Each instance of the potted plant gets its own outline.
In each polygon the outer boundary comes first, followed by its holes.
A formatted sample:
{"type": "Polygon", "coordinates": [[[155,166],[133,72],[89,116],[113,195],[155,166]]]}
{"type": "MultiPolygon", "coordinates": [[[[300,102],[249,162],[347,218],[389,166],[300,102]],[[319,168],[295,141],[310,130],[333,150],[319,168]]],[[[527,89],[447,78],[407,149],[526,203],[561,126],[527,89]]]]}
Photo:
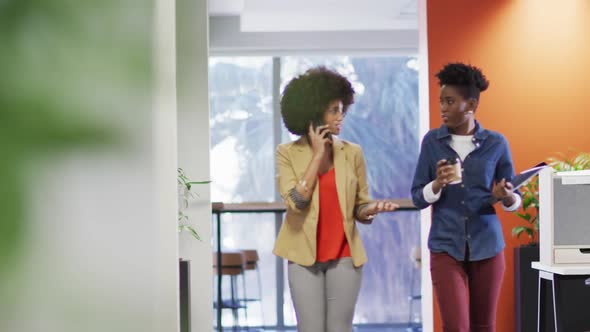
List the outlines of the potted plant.
{"type": "Polygon", "coordinates": [[[185,173],[182,168],[178,168],[177,182],[178,186],[179,207],[178,210],[178,232],[186,231],[198,240],[202,240],[201,239],[197,231],[188,223],[189,221],[188,215],[184,214],[184,210],[188,208],[190,199],[191,199],[199,195],[192,192],[193,185],[200,184],[206,184],[212,181],[191,181],[185,173]]]}
{"type": "MultiPolygon", "coordinates": [[[[199,194],[192,192],[193,185],[210,183],[212,181],[191,181],[182,168],[177,168],[178,204],[178,233],[186,231],[197,240],[202,241],[195,228],[189,224],[189,216],[183,212],[188,208],[191,199],[199,194]]],[[[179,285],[180,331],[190,331],[190,273],[189,260],[181,258],[179,260],[179,285]]]]}
{"type": "Polygon", "coordinates": [[[529,239],[528,243],[514,248],[514,281],[515,303],[515,332],[522,332],[528,331],[533,332],[537,330],[537,310],[536,305],[537,293],[538,271],[531,268],[531,262],[539,260],[539,247],[538,242],[539,222],[538,218],[539,212],[538,176],[521,188],[522,202],[521,210],[515,214],[526,222],[522,225],[515,226],[512,230],[512,235],[518,238],[525,233],[529,239]]]}
{"type": "MultiPolygon", "coordinates": [[[[516,226],[512,229],[512,235],[518,238],[524,233],[529,237],[529,245],[534,245],[538,243],[537,240],[539,228],[539,222],[538,218],[539,208],[538,177],[536,177],[521,188],[522,200],[522,212],[516,212],[517,216],[526,221],[527,224],[516,226]]],[[[571,158],[567,158],[564,154],[560,154],[560,158],[549,158],[549,165],[557,171],[570,171],[590,169],[590,153],[583,152],[576,155],[571,158]]]]}
{"type": "MultiPolygon", "coordinates": [[[[511,229],[513,236],[518,238],[525,233],[528,238],[528,243],[514,248],[514,275],[516,331],[520,332],[537,330],[537,293],[538,271],[531,268],[531,262],[539,260],[539,246],[538,242],[539,224],[539,204],[538,176],[521,188],[522,200],[522,208],[515,214],[526,222],[511,229]]],[[[570,157],[560,153],[558,158],[548,158],[549,165],[557,171],[569,171],[590,169],[590,153],[578,153],[570,157]]]]}
{"type": "Polygon", "coordinates": [[[533,245],[537,244],[537,240],[539,227],[539,222],[538,217],[539,211],[538,188],[538,177],[536,177],[531,181],[530,181],[520,189],[522,200],[522,212],[516,212],[516,215],[526,221],[526,225],[515,226],[512,230],[512,236],[519,238],[524,232],[528,237],[529,241],[529,245],[533,245]]]}

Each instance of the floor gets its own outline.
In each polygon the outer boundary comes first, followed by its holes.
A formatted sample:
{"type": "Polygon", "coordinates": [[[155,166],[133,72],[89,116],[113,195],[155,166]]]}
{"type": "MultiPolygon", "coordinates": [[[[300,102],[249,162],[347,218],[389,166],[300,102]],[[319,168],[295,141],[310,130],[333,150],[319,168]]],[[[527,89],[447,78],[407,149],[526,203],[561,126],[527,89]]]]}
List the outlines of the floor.
{"type": "MultiPolygon", "coordinates": [[[[422,328],[416,327],[413,329],[406,327],[391,327],[382,326],[378,327],[355,327],[353,331],[356,332],[420,332],[422,328]]],[[[278,332],[295,331],[295,329],[278,330],[274,329],[257,329],[253,328],[249,329],[234,330],[230,327],[223,330],[228,332],[232,331],[247,332],[278,332]]]]}
{"type": "MultiPolygon", "coordinates": [[[[406,328],[401,328],[381,327],[371,327],[367,328],[356,328],[355,327],[354,332],[404,332],[411,331],[406,328]]],[[[294,330],[263,330],[263,332],[275,332],[292,331],[296,331],[294,330]]]]}

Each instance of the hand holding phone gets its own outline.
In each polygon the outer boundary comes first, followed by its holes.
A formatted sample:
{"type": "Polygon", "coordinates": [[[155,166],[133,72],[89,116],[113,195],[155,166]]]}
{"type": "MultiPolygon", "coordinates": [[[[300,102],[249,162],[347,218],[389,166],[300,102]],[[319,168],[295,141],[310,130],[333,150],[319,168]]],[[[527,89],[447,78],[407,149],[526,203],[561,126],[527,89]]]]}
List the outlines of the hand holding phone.
{"type": "Polygon", "coordinates": [[[314,156],[318,157],[322,157],[326,150],[325,145],[331,142],[331,138],[330,133],[326,125],[319,125],[316,123],[310,123],[307,137],[312,148],[314,156]]]}
{"type": "Polygon", "coordinates": [[[332,136],[331,133],[327,127],[322,120],[319,119],[313,122],[313,127],[315,131],[318,127],[320,127],[324,126],[324,128],[320,129],[319,134],[320,132],[320,135],[326,131],[328,132],[323,136],[325,137],[331,141],[332,140],[332,136]]]}

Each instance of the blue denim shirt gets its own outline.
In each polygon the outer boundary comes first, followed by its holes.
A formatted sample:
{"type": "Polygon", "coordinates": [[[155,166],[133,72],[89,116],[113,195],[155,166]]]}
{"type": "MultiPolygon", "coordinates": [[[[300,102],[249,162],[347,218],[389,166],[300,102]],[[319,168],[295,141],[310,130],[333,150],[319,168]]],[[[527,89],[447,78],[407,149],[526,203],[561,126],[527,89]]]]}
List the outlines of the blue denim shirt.
{"type": "MultiPolygon", "coordinates": [[[[501,225],[495,211],[492,193],[493,183],[505,178],[509,182],[514,176],[514,168],[508,143],[504,136],[496,132],[484,129],[477,121],[473,140],[476,148],[463,161],[462,183],[447,186],[443,188],[439,200],[433,203],[432,222],[428,242],[429,249],[433,252],[445,252],[460,262],[465,260],[466,243],[469,249],[469,261],[475,261],[493,257],[505,247],[501,225]]],[[[451,157],[458,158],[457,154],[449,144],[451,137],[448,129],[444,124],[439,128],[429,131],[424,137],[412,185],[412,200],[420,210],[431,205],[424,199],[423,188],[436,178],[436,167],[437,161],[451,157]]]]}

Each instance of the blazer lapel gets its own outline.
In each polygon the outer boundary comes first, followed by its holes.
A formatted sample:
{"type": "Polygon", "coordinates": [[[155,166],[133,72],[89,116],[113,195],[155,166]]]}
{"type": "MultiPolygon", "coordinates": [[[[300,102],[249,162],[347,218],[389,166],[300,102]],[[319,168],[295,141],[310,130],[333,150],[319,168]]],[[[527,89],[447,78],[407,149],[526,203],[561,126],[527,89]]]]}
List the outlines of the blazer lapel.
{"type": "Polygon", "coordinates": [[[307,167],[311,160],[312,156],[312,151],[310,146],[306,143],[300,139],[300,141],[298,141],[293,145],[291,162],[292,160],[293,168],[299,180],[302,175],[303,175],[307,167]]]}
{"type": "Polygon", "coordinates": [[[346,195],[346,162],[347,160],[346,153],[343,142],[335,137],[333,140],[334,163],[336,183],[338,198],[340,205],[343,217],[346,217],[347,206],[346,195]]]}
{"type": "MultiPolygon", "coordinates": [[[[343,217],[345,218],[347,209],[346,190],[346,168],[347,156],[345,147],[342,141],[335,137],[333,139],[334,164],[337,193],[343,217]]],[[[292,158],[293,166],[298,179],[302,177],[313,156],[311,147],[302,139],[293,145],[292,158]]],[[[311,204],[319,207],[319,185],[316,186],[312,194],[311,204]]]]}

